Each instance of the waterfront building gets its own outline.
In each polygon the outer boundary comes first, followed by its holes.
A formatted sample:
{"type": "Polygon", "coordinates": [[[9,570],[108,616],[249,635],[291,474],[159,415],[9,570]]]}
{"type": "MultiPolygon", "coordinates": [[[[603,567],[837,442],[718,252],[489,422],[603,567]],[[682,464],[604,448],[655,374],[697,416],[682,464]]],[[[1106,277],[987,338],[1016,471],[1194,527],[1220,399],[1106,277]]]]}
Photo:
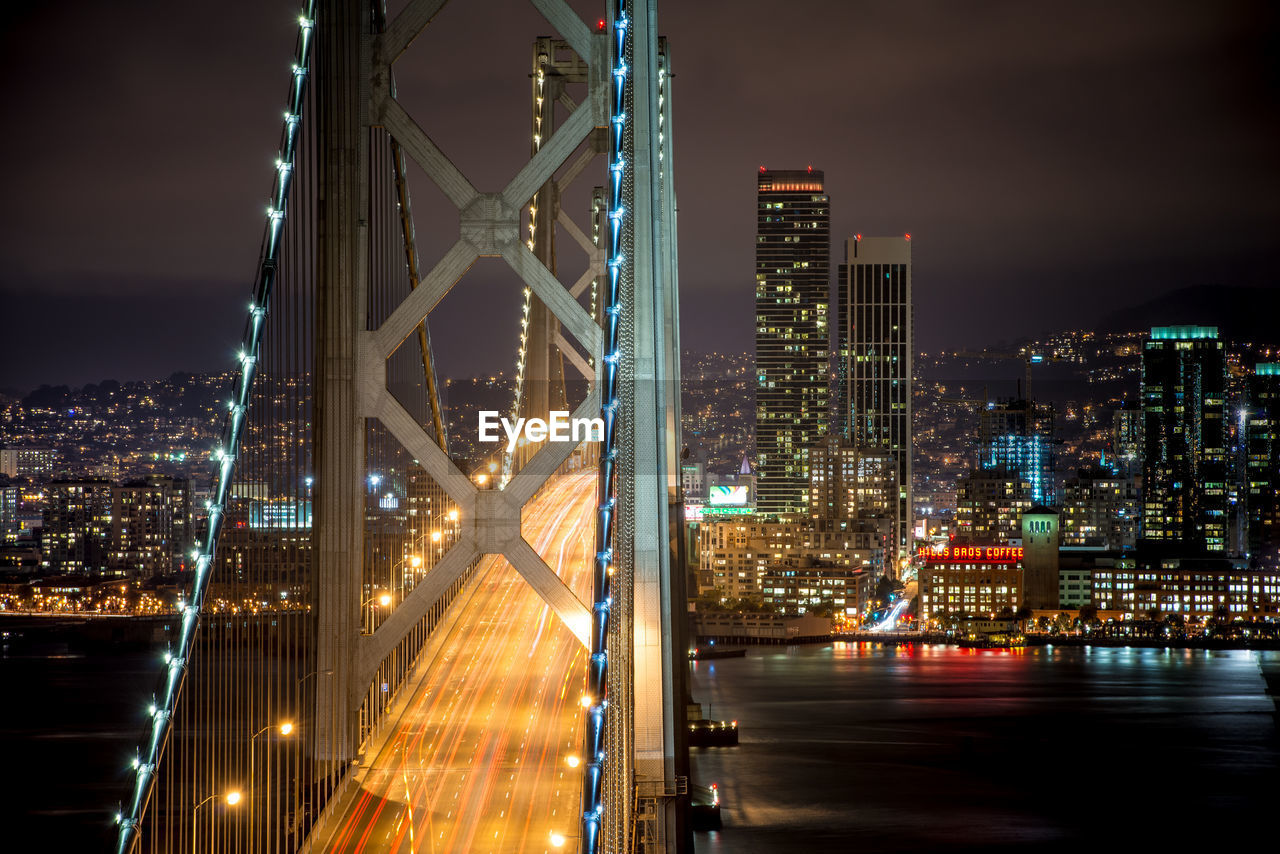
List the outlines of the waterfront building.
{"type": "Polygon", "coordinates": [[[1012,614],[1023,605],[1023,547],[998,544],[974,544],[954,542],[940,548],[921,547],[918,552],[922,565],[919,571],[919,617],[921,626],[948,614],[995,618],[1001,614],[1012,614]]]}
{"type": "Polygon", "coordinates": [[[803,562],[799,565],[770,565],[761,577],[761,601],[782,614],[800,614],[811,613],[821,616],[851,617],[862,612],[874,594],[877,575],[865,568],[845,567],[803,562]]]}
{"type": "Polygon", "coordinates": [[[849,445],[887,453],[895,460],[897,471],[898,507],[894,515],[896,557],[908,556],[912,547],[913,485],[912,387],[914,354],[913,331],[911,240],[909,234],[902,237],[863,237],[859,234],[845,242],[845,262],[839,266],[837,293],[838,330],[836,360],[837,418],[843,438],[849,445]]]}
{"type": "Polygon", "coordinates": [[[1070,561],[1062,561],[1059,565],[1058,588],[1058,604],[1054,607],[1069,611],[1078,611],[1083,607],[1093,604],[1093,565],[1084,562],[1070,561]]]}
{"type": "Polygon", "coordinates": [[[762,168],[758,176],[755,301],[756,307],[756,439],[759,511],[767,514],[798,513],[806,511],[808,451],[827,432],[829,388],[829,318],[830,210],[822,171],[770,171],[762,168]]]}
{"type": "Polygon", "coordinates": [[[1114,567],[1095,566],[1093,573],[1093,602],[1099,609],[1122,612],[1125,618],[1150,619],[1177,615],[1189,620],[1280,619],[1280,571],[1248,569],[1244,560],[1208,556],[1141,555],[1137,558],[1116,559],[1114,567]]]}
{"type": "Polygon", "coordinates": [[[1026,511],[1021,518],[1021,542],[1023,549],[1023,566],[1024,576],[1022,605],[1035,609],[1059,608],[1059,514],[1051,508],[1036,506],[1026,511]]]}
{"type": "Polygon", "coordinates": [[[859,524],[849,528],[833,530],[816,527],[807,519],[780,520],[754,516],[703,520],[698,528],[697,587],[699,595],[713,594],[726,601],[757,598],[763,595],[765,576],[775,567],[830,567],[836,569],[860,569],[877,578],[884,572],[884,541],[888,530],[887,525],[859,524]]]}
{"type": "Polygon", "coordinates": [[[1228,503],[1225,419],[1225,366],[1223,346],[1216,327],[1171,326],[1153,328],[1144,343],[1142,366],[1143,435],[1143,537],[1151,542],[1178,546],[1186,553],[1224,553],[1227,548],[1228,503]]]}

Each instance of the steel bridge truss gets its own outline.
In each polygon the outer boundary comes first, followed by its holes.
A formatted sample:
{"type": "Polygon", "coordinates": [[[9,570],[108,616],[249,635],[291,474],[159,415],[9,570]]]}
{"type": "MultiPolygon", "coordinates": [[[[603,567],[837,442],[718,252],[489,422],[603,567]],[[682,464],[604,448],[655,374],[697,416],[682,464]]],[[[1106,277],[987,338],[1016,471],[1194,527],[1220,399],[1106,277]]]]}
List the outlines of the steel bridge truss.
{"type": "MultiPolygon", "coordinates": [[[[320,0],[305,9],[259,280],[224,443],[215,456],[215,496],[190,601],[183,610],[181,647],[172,660],[129,808],[121,818],[120,852],[133,848],[183,683],[241,443],[287,203],[303,97],[315,53],[320,211],[314,266],[316,295],[312,533],[315,619],[311,730],[306,736],[314,762],[340,765],[356,760],[368,734],[360,718],[371,687],[398,647],[454,594],[480,556],[502,555],[590,651],[580,847],[585,851],[682,851],[688,843],[680,806],[688,774],[683,722],[685,666],[682,632],[683,575],[675,565],[681,522],[677,515],[679,403],[679,355],[667,59],[656,35],[656,0],[610,0],[603,26],[590,29],[564,0],[529,0],[559,35],[536,42],[533,156],[500,191],[481,191],[456,167],[396,98],[392,67],[445,5],[445,0],[412,0],[385,26],[367,0],[320,0]],[[562,356],[591,383],[573,418],[603,417],[593,602],[584,604],[521,535],[522,509],[574,453],[574,442],[550,442],[530,451],[517,468],[506,462],[499,488],[481,488],[448,457],[426,324],[433,310],[480,257],[501,257],[526,285],[521,355],[535,352],[548,382],[539,410],[564,394],[562,356]],[[384,619],[367,626],[362,616],[367,434],[376,420],[457,507],[456,537],[450,548],[384,619]],[[408,295],[370,329],[370,144],[376,128],[389,135],[410,285],[408,295]],[[412,158],[458,212],[459,237],[432,269],[419,276],[401,154],[412,158]],[[431,431],[391,393],[387,362],[415,335],[431,405],[431,431]],[[608,154],[608,189],[596,188],[590,238],[559,207],[560,192],[600,154],[608,154]],[[555,277],[554,234],[559,227],[589,255],[587,271],[568,288],[555,277]],[[537,82],[553,72],[588,85],[581,104],[552,88],[567,114],[554,130],[537,82]],[[521,239],[521,218],[528,205],[530,234],[521,239]],[[555,57],[566,48],[576,55],[559,66],[555,57]],[[592,286],[590,311],[578,300],[592,286]]],[[[536,404],[517,400],[517,413],[536,404]]]]}

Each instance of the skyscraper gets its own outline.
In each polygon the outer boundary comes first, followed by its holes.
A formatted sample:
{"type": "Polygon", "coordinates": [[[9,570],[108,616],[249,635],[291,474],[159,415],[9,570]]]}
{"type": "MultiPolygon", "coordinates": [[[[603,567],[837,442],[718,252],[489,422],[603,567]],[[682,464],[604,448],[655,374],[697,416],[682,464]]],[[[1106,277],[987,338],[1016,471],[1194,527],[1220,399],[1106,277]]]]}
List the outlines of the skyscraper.
{"type": "Polygon", "coordinates": [[[1227,540],[1227,481],[1225,437],[1225,366],[1223,346],[1216,327],[1171,326],[1153,328],[1144,345],[1142,371],[1142,401],[1144,417],[1143,506],[1143,537],[1150,542],[1178,546],[1190,552],[1225,552],[1227,540]]]}
{"type": "Polygon", "coordinates": [[[845,262],[839,266],[838,307],[837,399],[839,427],[852,445],[891,452],[898,462],[899,510],[897,516],[896,546],[900,557],[908,553],[913,510],[912,493],[912,390],[913,344],[910,234],[900,238],[864,238],[860,235],[846,241],[845,262]]]}
{"type": "Polygon", "coordinates": [[[1248,409],[1245,416],[1247,461],[1245,498],[1247,514],[1247,546],[1253,565],[1271,569],[1280,568],[1280,363],[1259,363],[1248,383],[1248,409]]]}
{"type": "Polygon", "coordinates": [[[980,468],[999,470],[1014,476],[1029,486],[1031,502],[1043,505],[1056,504],[1056,455],[1053,447],[1055,411],[1051,405],[1039,405],[1027,400],[1011,400],[991,404],[979,413],[978,464],[980,468]]]}
{"type": "Polygon", "coordinates": [[[762,168],[758,176],[756,267],[756,447],[758,459],[757,506],[761,513],[805,513],[808,487],[808,450],[826,435],[829,392],[829,274],[830,252],[829,207],[822,171],[769,171],[762,168]]]}

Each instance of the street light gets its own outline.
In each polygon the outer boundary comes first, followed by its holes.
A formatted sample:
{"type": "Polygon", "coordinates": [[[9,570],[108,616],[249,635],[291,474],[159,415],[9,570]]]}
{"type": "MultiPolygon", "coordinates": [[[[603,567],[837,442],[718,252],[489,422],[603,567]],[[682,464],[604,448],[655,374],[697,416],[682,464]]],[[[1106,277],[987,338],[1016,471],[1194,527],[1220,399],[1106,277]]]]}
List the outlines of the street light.
{"type": "MultiPolygon", "coordinates": [[[[294,733],[294,724],[290,721],[283,721],[276,725],[269,725],[261,729],[250,738],[250,765],[249,778],[251,785],[257,785],[257,780],[255,774],[255,764],[256,756],[255,743],[257,738],[270,730],[278,729],[280,735],[286,737],[294,733]]],[[[250,809],[250,823],[252,826],[254,814],[252,803],[250,809]]],[[[235,791],[236,803],[239,799],[239,793],[235,791]]]]}
{"type": "Polygon", "coordinates": [[[261,729],[251,737],[251,742],[271,729],[278,728],[282,736],[287,736],[293,733],[294,727],[293,722],[285,721],[277,725],[269,725],[261,729]]]}
{"type": "MultiPolygon", "coordinates": [[[[196,820],[198,811],[203,805],[221,797],[217,794],[213,794],[206,797],[196,804],[192,811],[192,854],[196,854],[196,839],[198,834],[195,832],[196,826],[196,820]]],[[[240,790],[232,789],[221,796],[227,805],[234,807],[240,803],[242,797],[240,790]]]]}
{"type": "Polygon", "coordinates": [[[387,607],[393,602],[392,595],[386,591],[381,591],[370,598],[361,602],[360,608],[372,603],[376,600],[381,607],[387,607]]]}
{"type": "Polygon", "coordinates": [[[312,671],[308,673],[296,680],[295,688],[300,688],[303,682],[313,676],[322,675],[333,675],[333,669],[327,669],[325,670],[320,670],[312,671]]]}

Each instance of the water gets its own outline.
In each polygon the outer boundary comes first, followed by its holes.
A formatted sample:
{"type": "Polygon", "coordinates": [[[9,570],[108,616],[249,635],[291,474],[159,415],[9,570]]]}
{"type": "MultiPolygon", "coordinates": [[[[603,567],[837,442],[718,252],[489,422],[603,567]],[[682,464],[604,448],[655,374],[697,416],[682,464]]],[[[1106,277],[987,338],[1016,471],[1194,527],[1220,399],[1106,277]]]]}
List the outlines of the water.
{"type": "MultiPolygon", "coordinates": [[[[747,657],[695,664],[695,694],[716,718],[740,720],[740,747],[694,750],[694,781],[720,784],[725,829],[697,835],[697,851],[736,854],[781,852],[1080,851],[1082,843],[1096,850],[1184,851],[1192,840],[1270,837],[1280,780],[1274,706],[1265,692],[1257,657],[1280,667],[1280,652],[1052,648],[1015,651],[972,651],[940,646],[891,648],[838,644],[752,649],[747,657]]],[[[144,708],[162,664],[157,653],[109,651],[92,656],[50,646],[0,655],[0,742],[6,771],[0,775],[0,818],[47,851],[106,850],[115,830],[109,819],[131,780],[128,762],[145,727],[144,708]]]]}
{"type": "Polygon", "coordinates": [[[29,646],[5,647],[0,653],[0,743],[5,771],[0,776],[0,818],[10,835],[0,851],[107,851],[115,833],[114,814],[121,799],[128,797],[133,772],[128,765],[146,729],[146,708],[164,664],[157,652],[127,652],[109,648],[90,655],[53,642],[29,646]],[[12,844],[22,838],[31,841],[29,847],[12,844]]]}
{"type": "Polygon", "coordinates": [[[730,854],[789,852],[1077,851],[1083,850],[1186,851],[1195,842],[1274,838],[1274,801],[1280,784],[1275,713],[1257,662],[1280,663],[1280,654],[1231,651],[1047,648],[1005,651],[926,646],[891,648],[841,643],[818,646],[752,648],[747,657],[694,664],[694,696],[718,719],[738,719],[742,744],[735,748],[694,749],[694,782],[720,784],[724,829],[696,835],[697,851],[730,854]]]}

